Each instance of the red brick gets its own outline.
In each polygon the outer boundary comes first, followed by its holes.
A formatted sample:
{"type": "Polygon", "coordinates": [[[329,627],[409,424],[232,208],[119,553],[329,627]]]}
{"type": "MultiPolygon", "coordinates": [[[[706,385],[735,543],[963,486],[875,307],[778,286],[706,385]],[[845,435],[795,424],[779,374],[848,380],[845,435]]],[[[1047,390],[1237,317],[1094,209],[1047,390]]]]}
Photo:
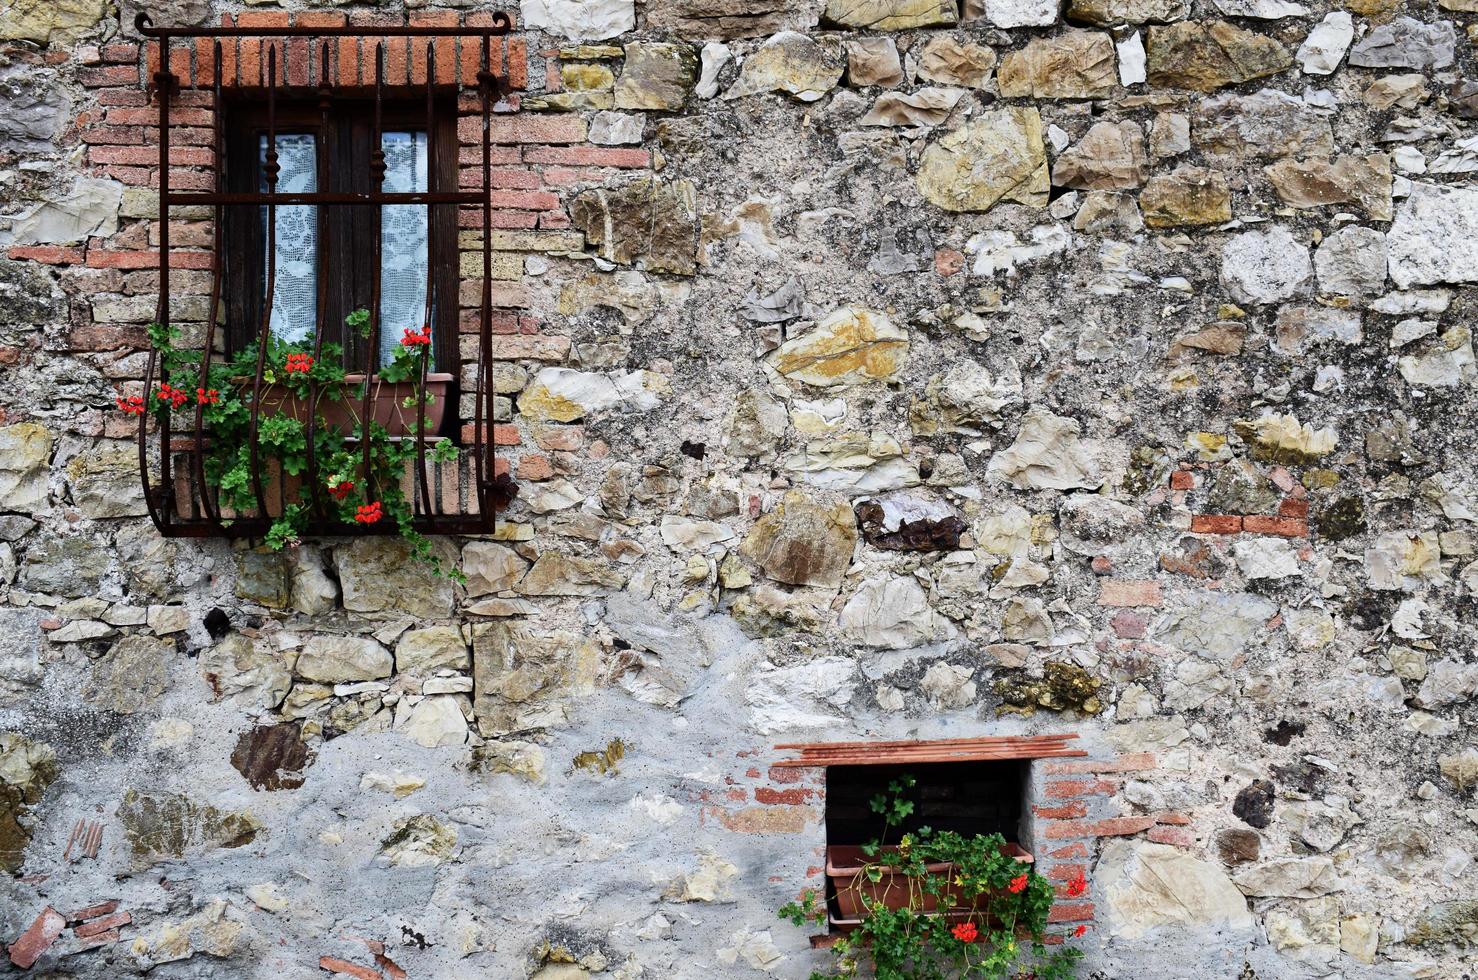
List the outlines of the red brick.
{"type": "Polygon", "coordinates": [[[241,11],[236,18],[236,26],[247,28],[285,28],[291,26],[291,14],[285,11],[241,11]]]}
{"type": "Polygon", "coordinates": [[[524,149],[522,158],[529,163],[626,168],[647,168],[650,164],[650,156],[647,150],[580,146],[531,146],[524,149]]]}
{"type": "Polygon", "coordinates": [[[143,132],[141,127],[106,125],[84,129],[79,134],[82,142],[91,145],[137,145],[143,143],[143,132]]]}
{"type": "Polygon", "coordinates": [[[114,86],[138,86],[140,79],[137,65],[127,64],[84,69],[79,72],[79,79],[82,85],[91,88],[114,86]]]}
{"type": "MultiPolygon", "coordinates": [[[[113,251],[89,248],[86,258],[87,267],[100,268],[140,269],[158,267],[158,251],[113,251]]],[[[209,270],[212,266],[212,253],[206,252],[171,251],[169,262],[170,268],[209,270]]]]}
{"type": "Polygon", "coordinates": [[[1087,816],[1087,804],[1080,800],[1058,806],[1033,806],[1033,814],[1040,819],[1079,819],[1087,816]]]}
{"type": "Polygon", "coordinates": [[[119,941],[122,933],[117,929],[106,930],[106,931],[85,937],[78,937],[79,947],[84,949],[97,947],[119,941]]]}
{"type": "Polygon", "coordinates": [[[362,966],[337,958],[324,955],[320,957],[319,968],[330,973],[350,976],[363,980],[384,980],[383,974],[379,971],[369,967],[362,966]]]}
{"type": "Polygon", "coordinates": [[[801,805],[807,803],[815,794],[815,790],[808,788],[796,788],[781,790],[768,787],[759,787],[754,790],[754,798],[756,802],[767,805],[801,805]]]}
{"type": "Polygon", "coordinates": [[[1089,921],[1094,918],[1095,908],[1094,903],[1067,903],[1057,902],[1051,909],[1048,916],[1048,923],[1077,922],[1089,921]]]}
{"type": "Polygon", "coordinates": [[[1111,795],[1119,789],[1116,781],[1102,779],[1072,779],[1068,780],[1056,780],[1046,783],[1044,789],[1046,796],[1053,799],[1068,799],[1093,795],[1111,795]]]}
{"type": "Polygon", "coordinates": [[[1073,863],[1060,863],[1047,870],[1046,877],[1055,881],[1071,881],[1080,876],[1086,877],[1088,868],[1085,864],[1073,863]]]}
{"type": "Polygon", "coordinates": [[[1170,475],[1170,487],[1175,490],[1190,490],[1194,488],[1195,484],[1195,477],[1193,472],[1181,470],[1177,470],[1170,475]]]}
{"type": "Polygon", "coordinates": [[[140,53],[140,45],[132,43],[114,43],[102,46],[99,53],[101,60],[106,63],[121,64],[136,64],[140,53]]]}
{"type": "Polygon", "coordinates": [[[1155,818],[1148,816],[1113,817],[1096,821],[1056,821],[1048,822],[1043,830],[1043,836],[1049,839],[1068,839],[1084,837],[1123,836],[1140,833],[1155,826],[1155,818]]]}
{"type": "Polygon", "coordinates": [[[130,325],[118,326],[103,324],[93,324],[72,329],[67,336],[67,342],[70,349],[77,351],[112,351],[122,349],[142,350],[148,347],[147,334],[143,327],[130,325]]]}
{"type": "Polygon", "coordinates": [[[80,939],[106,932],[120,926],[132,923],[131,915],[126,909],[79,925],[74,928],[74,932],[80,939]]]}
{"type": "Polygon", "coordinates": [[[493,207],[522,209],[535,211],[558,208],[561,202],[558,195],[548,191],[508,190],[494,190],[489,193],[493,207]]]}
{"type": "Polygon", "coordinates": [[[84,258],[82,249],[49,245],[43,246],[11,246],[7,251],[7,255],[10,259],[34,261],[50,265],[69,265],[82,263],[84,258]]]}
{"type": "Polygon", "coordinates": [[[751,807],[733,811],[712,807],[704,808],[703,819],[715,819],[726,829],[734,832],[755,834],[802,833],[808,824],[817,822],[822,815],[815,807],[778,805],[751,807]]]}
{"type": "Polygon", "coordinates": [[[569,217],[562,212],[544,212],[539,217],[539,228],[546,229],[562,230],[571,227],[572,223],[569,217]]]}
{"type": "Polygon", "coordinates": [[[1235,515],[1193,515],[1190,529],[1193,533],[1212,534],[1236,534],[1242,530],[1243,520],[1241,516],[1235,515]]]}
{"type": "Polygon", "coordinates": [[[1147,839],[1155,843],[1166,844],[1185,849],[1193,848],[1196,844],[1196,835],[1189,829],[1182,827],[1172,827],[1158,826],[1149,830],[1146,835],[1147,839]]]}
{"type": "Polygon", "coordinates": [[[1048,775],[1075,775],[1150,770],[1156,768],[1157,762],[1153,753],[1136,753],[1118,756],[1114,759],[1103,760],[1083,759],[1065,760],[1045,763],[1045,770],[1048,775]]]}
{"type": "Polygon", "coordinates": [[[1291,518],[1306,518],[1309,513],[1309,503],[1308,499],[1286,498],[1280,502],[1279,511],[1279,516],[1291,518]]]}
{"type": "Polygon", "coordinates": [[[1162,604],[1161,586],[1158,582],[1150,580],[1105,579],[1101,581],[1098,605],[1116,607],[1133,607],[1158,606],[1162,604]]]}
{"type": "Polygon", "coordinates": [[[23,969],[31,967],[45,950],[50,946],[61,933],[67,922],[62,915],[50,906],[46,906],[20,937],[8,947],[8,953],[13,964],[23,969]]]}
{"type": "Polygon", "coordinates": [[[68,921],[73,922],[85,921],[109,914],[116,910],[121,901],[112,900],[69,913],[66,917],[68,921]]]}
{"type": "Polygon", "coordinates": [[[1048,857],[1055,859],[1088,858],[1090,853],[1086,845],[1081,842],[1075,842],[1048,852],[1048,857]]]}
{"type": "MultiPolygon", "coordinates": [[[[156,148],[143,146],[96,146],[89,150],[90,161],[97,165],[118,164],[140,166],[157,166],[160,154],[156,148]]],[[[188,147],[171,147],[168,160],[172,165],[187,166],[211,166],[215,160],[210,150],[188,147]]]]}
{"type": "Polygon", "coordinates": [[[550,480],[554,475],[554,471],[548,457],[539,454],[525,455],[518,460],[515,469],[517,478],[521,480],[536,481],[550,480]]]}
{"type": "Polygon", "coordinates": [[[1187,826],[1193,823],[1193,819],[1188,814],[1171,811],[1167,811],[1154,814],[1157,822],[1164,825],[1187,826]]]}
{"type": "Polygon", "coordinates": [[[1307,520],[1288,517],[1272,517],[1249,515],[1243,519],[1244,530],[1249,533],[1274,535],[1288,537],[1305,537],[1308,533],[1307,520]]]}
{"type": "Polygon", "coordinates": [[[521,90],[527,87],[528,79],[528,61],[527,42],[520,38],[513,38],[508,40],[507,49],[507,69],[506,76],[510,87],[516,90],[521,90]]]}
{"type": "Polygon", "coordinates": [[[148,97],[146,93],[137,87],[135,82],[135,87],[102,89],[94,93],[94,99],[100,106],[145,106],[148,102],[148,97]]]}
{"type": "MultiPolygon", "coordinates": [[[[586,139],[586,126],[582,117],[576,114],[555,114],[543,115],[517,114],[513,115],[495,115],[490,120],[490,138],[494,143],[511,144],[516,143],[539,144],[579,143],[586,139]]],[[[464,143],[481,144],[481,117],[476,115],[460,117],[458,121],[458,137],[464,143]]],[[[646,151],[635,151],[644,155],[646,151]]],[[[637,165],[645,166],[645,162],[637,165]]]]}

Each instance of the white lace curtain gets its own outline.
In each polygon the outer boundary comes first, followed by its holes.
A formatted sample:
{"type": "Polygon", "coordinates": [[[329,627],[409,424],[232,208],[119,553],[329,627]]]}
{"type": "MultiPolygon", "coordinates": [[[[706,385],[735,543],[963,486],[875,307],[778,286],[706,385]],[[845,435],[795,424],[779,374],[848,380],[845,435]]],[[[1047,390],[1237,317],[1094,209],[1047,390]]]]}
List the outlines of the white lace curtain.
{"type": "MultiPolygon", "coordinates": [[[[425,324],[429,225],[428,207],[422,205],[398,205],[381,207],[381,241],[380,365],[388,362],[406,329],[419,329],[425,324]]],[[[276,207],[275,274],[270,323],[272,335],[289,342],[302,342],[311,336],[317,321],[316,298],[318,253],[316,205],[289,205],[276,207]]],[[[394,192],[428,191],[429,187],[426,132],[384,132],[381,141],[387,167],[383,190],[394,192]]],[[[316,191],[316,143],[313,134],[278,134],[276,144],[280,168],[277,189],[281,194],[316,191]]],[[[260,158],[265,163],[268,137],[261,137],[260,158]]],[[[262,222],[266,228],[267,208],[262,207],[262,222]]]]}

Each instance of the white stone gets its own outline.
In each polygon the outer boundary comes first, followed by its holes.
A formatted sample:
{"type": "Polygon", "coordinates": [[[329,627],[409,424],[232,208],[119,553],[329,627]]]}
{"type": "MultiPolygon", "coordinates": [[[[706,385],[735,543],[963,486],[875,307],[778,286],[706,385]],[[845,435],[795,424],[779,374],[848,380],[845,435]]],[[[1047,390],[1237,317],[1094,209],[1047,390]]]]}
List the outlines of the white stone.
{"type": "Polygon", "coordinates": [[[975,256],[971,271],[974,275],[990,276],[1000,272],[1014,275],[1018,265],[1024,265],[1048,257],[1066,252],[1072,244],[1072,237],[1065,225],[1037,225],[1028,232],[1029,243],[1021,243],[1013,232],[1001,230],[985,231],[971,237],[965,245],[965,252],[975,256]]]}
{"type": "Polygon", "coordinates": [[[855,661],[845,657],[825,657],[793,665],[783,666],[764,663],[751,672],[743,698],[750,711],[750,726],[758,733],[767,735],[791,729],[825,727],[837,724],[855,692],[860,678],[855,661]]]}
{"type": "Polygon", "coordinates": [[[701,51],[701,73],[694,92],[702,99],[712,99],[718,94],[718,77],[723,68],[734,58],[727,45],[717,41],[706,42],[701,51]]]}
{"type": "Polygon", "coordinates": [[[1237,564],[1246,579],[1277,579],[1300,575],[1301,571],[1296,552],[1289,542],[1280,538],[1244,538],[1236,542],[1233,548],[1237,564]]]}
{"type": "Polygon", "coordinates": [[[1315,250],[1314,264],[1321,293],[1362,297],[1378,295],[1384,290],[1387,273],[1388,253],[1385,235],[1375,229],[1352,224],[1328,235],[1315,250]]]}
{"type": "Polygon", "coordinates": [[[735,537],[734,529],[716,521],[695,520],[669,515],[662,517],[660,534],[665,545],[674,550],[690,550],[707,551],[735,537]]]}
{"type": "Polygon", "coordinates": [[[1254,633],[1265,626],[1278,611],[1278,606],[1259,596],[1249,594],[1227,593],[1198,595],[1185,602],[1181,608],[1169,614],[1156,628],[1155,633],[1163,640],[1182,649],[1223,662],[1229,661],[1241,654],[1254,633]]]}
{"type": "Polygon", "coordinates": [[[1471,335],[1467,327],[1455,327],[1423,354],[1399,357],[1397,364],[1402,377],[1410,384],[1428,387],[1452,387],[1470,382],[1478,375],[1471,335]]]}
{"type": "Polygon", "coordinates": [[[1219,866],[1195,858],[1171,846],[1114,837],[1105,846],[1093,877],[1096,886],[1107,899],[1107,927],[1113,935],[1132,940],[1164,928],[1213,927],[1219,929],[1250,932],[1255,924],[1243,896],[1219,866]]]}
{"type": "Polygon", "coordinates": [[[1274,859],[1251,867],[1235,876],[1235,883],[1244,894],[1255,897],[1277,897],[1307,899],[1317,898],[1344,889],[1344,883],[1340,880],[1332,859],[1320,857],[1302,858],[1286,857],[1274,859]]]}
{"type": "Polygon", "coordinates": [[[1214,4],[1221,13],[1227,16],[1245,17],[1257,19],[1272,20],[1304,15],[1308,12],[1306,7],[1283,0],[1214,0],[1214,4]]]}
{"type": "Polygon", "coordinates": [[[948,710],[963,708],[973,704],[978,687],[972,679],[973,672],[967,667],[937,662],[930,666],[920,682],[920,688],[934,706],[948,710]]]}
{"type": "Polygon", "coordinates": [[[248,887],[245,891],[245,895],[259,908],[265,911],[273,913],[281,912],[290,906],[290,902],[281,895],[276,885],[270,882],[265,882],[248,887]]]}
{"type": "Polygon", "coordinates": [[[635,28],[635,0],[524,0],[522,7],[523,22],[520,27],[542,30],[575,40],[601,40],[611,38],[635,28]]]}
{"type": "Polygon", "coordinates": [[[1010,28],[1032,26],[1048,26],[1056,23],[1059,18],[1060,0],[978,0],[979,15],[995,27],[1010,28]]]}
{"type": "Polygon", "coordinates": [[[374,640],[362,637],[315,635],[307,640],[296,662],[296,673],[311,680],[330,683],[376,679],[392,675],[394,662],[391,653],[374,640]]]}
{"type": "Polygon", "coordinates": [[[390,774],[373,771],[366,771],[359,782],[360,789],[371,789],[392,794],[397,799],[402,799],[423,788],[427,784],[424,778],[396,770],[390,774]]]}
{"type": "Polygon", "coordinates": [[[1313,276],[1313,270],[1307,249],[1286,228],[1276,227],[1266,231],[1249,231],[1234,236],[1223,246],[1220,282],[1236,302],[1247,304],[1265,304],[1283,301],[1309,292],[1313,276]]]}
{"type": "Polygon", "coordinates": [[[395,727],[417,744],[430,748],[462,745],[466,742],[468,734],[468,724],[458,699],[454,696],[433,696],[424,698],[413,706],[407,706],[404,699],[397,706],[395,727]]]}
{"type": "Polygon", "coordinates": [[[60,243],[81,242],[91,236],[108,237],[117,232],[119,207],[122,199],[123,185],[113,180],[78,177],[68,190],[14,218],[11,228],[12,241],[19,244],[60,243]]]}
{"type": "Polygon", "coordinates": [[[596,112],[589,122],[588,137],[591,143],[607,146],[641,144],[646,119],[641,115],[607,111],[596,112]]]}
{"type": "Polygon", "coordinates": [[[993,455],[987,469],[988,475],[1022,490],[1097,488],[1102,482],[1098,465],[1080,438],[1081,425],[1074,419],[1054,415],[1045,408],[1034,406],[1024,416],[1022,425],[1012,446],[993,455]]]}
{"type": "Polygon", "coordinates": [[[1147,75],[1146,52],[1139,32],[1135,31],[1123,40],[1116,43],[1118,58],[1118,70],[1120,82],[1125,87],[1145,82],[1147,75]]]}
{"type": "Polygon", "coordinates": [[[1296,56],[1305,74],[1318,75],[1330,75],[1336,70],[1353,40],[1354,28],[1351,15],[1343,10],[1330,13],[1311,31],[1297,51],[1296,56]]]}
{"type": "Polygon", "coordinates": [[[926,593],[912,576],[872,577],[864,581],[843,608],[837,621],[843,636],[850,640],[867,646],[891,649],[908,649],[932,642],[952,630],[947,621],[932,609],[926,593]]]}
{"type": "Polygon", "coordinates": [[[1444,578],[1440,563],[1440,543],[1436,531],[1416,532],[1392,531],[1381,533],[1364,553],[1364,560],[1371,588],[1386,591],[1416,591],[1431,581],[1439,581],[1444,578]]]}
{"type": "Polygon", "coordinates": [[[1447,282],[1458,283],[1478,281],[1478,187],[1436,185],[1413,182],[1410,194],[1398,209],[1387,236],[1391,278],[1399,288],[1447,282]]]}

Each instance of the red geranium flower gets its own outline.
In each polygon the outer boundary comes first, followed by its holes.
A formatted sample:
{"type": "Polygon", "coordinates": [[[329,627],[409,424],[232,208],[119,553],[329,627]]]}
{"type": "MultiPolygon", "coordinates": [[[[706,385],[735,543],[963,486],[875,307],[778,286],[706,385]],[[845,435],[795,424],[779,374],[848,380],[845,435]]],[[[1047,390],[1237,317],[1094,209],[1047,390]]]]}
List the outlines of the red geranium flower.
{"type": "Polygon", "coordinates": [[[197,400],[201,405],[216,404],[219,402],[219,392],[215,389],[196,388],[196,395],[197,400]]]}
{"type": "Polygon", "coordinates": [[[355,518],[356,522],[364,524],[371,524],[376,523],[381,519],[383,515],[380,502],[376,501],[366,505],[361,505],[357,508],[355,518]]]}
{"type": "Polygon", "coordinates": [[[1080,938],[1087,932],[1087,925],[1078,925],[1074,931],[1073,936],[1080,938]]]}
{"type": "Polygon", "coordinates": [[[1018,894],[1026,889],[1030,877],[1026,873],[1012,879],[1007,889],[1013,894],[1018,894]]]}
{"type": "Polygon", "coordinates": [[[142,396],[121,397],[121,396],[116,398],[117,407],[122,411],[128,414],[136,415],[140,415],[144,414],[146,410],[142,396]]]}
{"type": "Polygon", "coordinates": [[[289,373],[306,373],[311,370],[314,360],[311,356],[305,353],[287,354],[284,370],[289,373]]]}
{"type": "Polygon", "coordinates": [[[953,936],[958,940],[964,942],[971,942],[975,941],[978,935],[978,930],[976,925],[972,922],[968,921],[955,926],[952,930],[953,936]]]}
{"type": "Polygon", "coordinates": [[[1087,889],[1087,882],[1084,874],[1080,871],[1075,878],[1068,882],[1066,886],[1066,893],[1068,897],[1076,898],[1084,894],[1087,889]]]}
{"type": "Polygon", "coordinates": [[[406,347],[412,348],[420,346],[428,346],[431,342],[431,329],[428,324],[418,331],[412,328],[405,329],[400,343],[406,347]]]}
{"type": "Polygon", "coordinates": [[[342,480],[336,484],[328,487],[331,494],[338,500],[342,501],[352,492],[355,486],[354,482],[349,480],[342,480]]]}
{"type": "Polygon", "coordinates": [[[157,392],[157,398],[161,401],[170,403],[174,408],[179,408],[189,400],[189,396],[185,390],[174,387],[167,383],[162,383],[157,392]]]}

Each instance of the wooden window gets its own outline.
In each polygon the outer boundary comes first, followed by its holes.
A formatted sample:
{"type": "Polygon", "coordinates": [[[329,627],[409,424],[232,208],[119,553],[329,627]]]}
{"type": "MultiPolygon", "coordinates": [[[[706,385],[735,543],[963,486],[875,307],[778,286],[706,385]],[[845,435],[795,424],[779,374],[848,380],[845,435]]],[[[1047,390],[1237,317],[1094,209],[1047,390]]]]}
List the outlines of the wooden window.
{"type": "MultiPolygon", "coordinates": [[[[344,345],[347,370],[363,370],[369,342],[343,326],[346,314],[371,305],[373,249],[371,245],[377,226],[381,233],[381,364],[406,327],[419,328],[426,320],[426,268],[431,265],[430,319],[434,370],[456,372],[458,359],[458,254],[456,205],[360,205],[321,207],[309,204],[276,207],[277,254],[271,321],[274,336],[298,341],[317,324],[325,341],[344,345]]],[[[279,100],[275,109],[279,192],[373,192],[371,162],[374,127],[372,99],[336,98],[326,115],[314,100],[279,100]]],[[[381,118],[381,144],[386,163],[383,191],[455,191],[458,186],[458,151],[455,104],[448,98],[436,106],[434,131],[427,132],[425,97],[385,101],[381,118]]],[[[261,331],[267,296],[267,208],[224,208],[224,299],[228,348],[233,351],[255,342],[261,331]]],[[[233,99],[224,110],[227,191],[250,194],[267,190],[265,164],[269,125],[263,97],[233,99]]]]}

